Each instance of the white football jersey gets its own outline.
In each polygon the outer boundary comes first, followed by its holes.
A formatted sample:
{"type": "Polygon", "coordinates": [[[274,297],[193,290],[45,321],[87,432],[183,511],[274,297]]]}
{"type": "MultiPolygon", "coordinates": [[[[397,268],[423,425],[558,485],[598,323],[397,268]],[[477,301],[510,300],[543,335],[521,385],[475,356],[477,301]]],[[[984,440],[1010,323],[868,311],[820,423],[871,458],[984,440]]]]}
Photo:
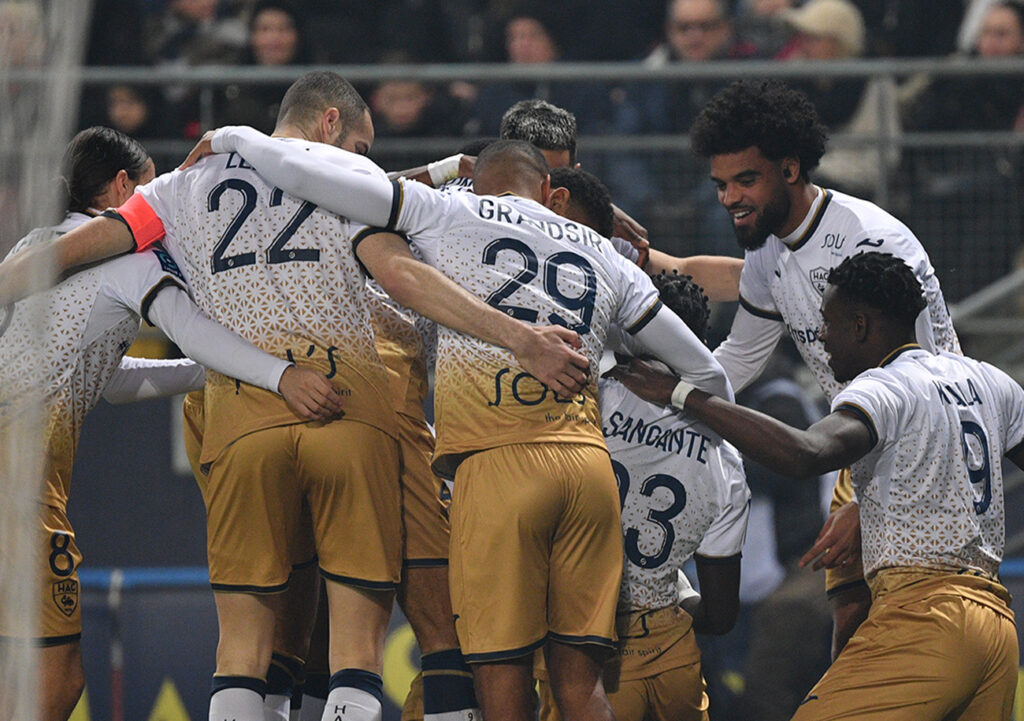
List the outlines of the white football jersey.
{"type": "MultiPolygon", "coordinates": [[[[197,303],[209,316],[272,355],[322,371],[343,395],[346,419],[367,423],[394,435],[395,423],[386,369],[376,349],[365,274],[354,253],[352,241],[361,226],[285,193],[264,180],[240,155],[233,153],[208,157],[190,169],[165,174],[139,189],[125,207],[139,248],[164,234],[167,249],[181,264],[197,303]]],[[[207,384],[207,432],[213,435],[204,438],[203,461],[210,461],[225,445],[246,432],[298,421],[281,397],[213,373],[207,384]],[[211,411],[211,404],[223,409],[223,413],[211,411]]]]}
{"type": "Polygon", "coordinates": [[[625,556],[619,609],[656,609],[676,603],[678,570],[695,554],[711,558],[723,558],[738,555],[743,547],[749,510],[750,492],[746,484],[741,457],[737,450],[704,425],[662,406],[646,403],[614,379],[601,378],[599,385],[602,431],[611,454],[621,501],[625,556]]]}
{"type": "Polygon", "coordinates": [[[394,228],[408,233],[425,260],[466,289],[511,316],[530,323],[558,323],[577,331],[591,364],[592,381],[578,397],[564,403],[520,367],[511,352],[446,328],[439,328],[435,392],[435,416],[438,427],[437,457],[449,455],[519,442],[587,442],[603,446],[596,394],[596,374],[609,326],[614,323],[634,332],[643,327],[661,307],[653,284],[643,271],[617,254],[608,241],[586,227],[555,214],[537,202],[516,195],[480,196],[470,193],[440,193],[417,182],[403,182],[394,228]]]}
{"type": "Polygon", "coordinates": [[[746,253],[740,280],[740,302],[745,309],[756,316],[783,322],[827,398],[832,399],[842,387],[834,378],[819,336],[822,321],[820,307],[829,271],[849,256],[869,251],[889,253],[901,258],[911,267],[924,290],[927,306],[917,321],[917,340],[927,350],[960,353],[959,344],[934,270],[923,247],[907,226],[873,203],[831,190],[822,189],[804,222],[788,238],[769,237],[763,247],[746,253]]]}
{"type": "Polygon", "coordinates": [[[1024,390],[1006,374],[991,365],[943,351],[935,356],[914,344],[898,348],[877,368],[860,373],[833,401],[833,410],[843,409],[855,413],[868,427],[876,444],[868,454],[852,466],[852,480],[860,510],[865,578],[886,567],[920,567],[957,572],[969,570],[995,579],[1004,548],[1003,456],[1024,442],[1024,390]]]}
{"type": "MultiPolygon", "coordinates": [[[[95,406],[123,356],[135,339],[151,298],[167,283],[184,288],[184,280],[171,258],[159,247],[150,252],[123,257],[79,271],[49,290],[0,310],[0,429],[18,418],[25,404],[42,397],[45,406],[47,455],[41,502],[64,509],[69,494],[70,476],[77,443],[86,414],[95,406]]],[[[35,230],[13,247],[12,255],[31,245],[47,242],[89,220],[89,216],[72,212],[59,226],[35,230]]]]}

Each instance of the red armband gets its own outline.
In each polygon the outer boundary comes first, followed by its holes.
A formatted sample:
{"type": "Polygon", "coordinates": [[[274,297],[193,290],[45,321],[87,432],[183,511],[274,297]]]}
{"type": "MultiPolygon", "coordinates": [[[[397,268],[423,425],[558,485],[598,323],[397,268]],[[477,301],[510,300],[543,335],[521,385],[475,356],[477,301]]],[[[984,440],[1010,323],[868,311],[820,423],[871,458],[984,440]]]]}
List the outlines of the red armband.
{"type": "Polygon", "coordinates": [[[165,230],[161,221],[155,212],[141,194],[137,193],[115,210],[131,231],[136,244],[136,252],[140,252],[149,248],[165,236],[165,230]]]}

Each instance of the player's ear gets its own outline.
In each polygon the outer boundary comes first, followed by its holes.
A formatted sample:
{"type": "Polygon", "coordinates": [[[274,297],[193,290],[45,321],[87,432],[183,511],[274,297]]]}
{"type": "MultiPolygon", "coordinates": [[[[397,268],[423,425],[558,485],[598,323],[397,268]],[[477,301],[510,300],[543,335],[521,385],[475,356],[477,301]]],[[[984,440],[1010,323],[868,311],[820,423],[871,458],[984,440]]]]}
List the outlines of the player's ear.
{"type": "Polygon", "coordinates": [[[564,187],[551,188],[546,206],[554,212],[560,215],[565,216],[570,200],[570,191],[564,187]]]}
{"type": "Polygon", "coordinates": [[[323,142],[333,143],[335,139],[341,135],[342,131],[340,116],[340,111],[335,107],[329,107],[322,113],[320,124],[320,130],[323,138],[323,142]]]}
{"type": "Polygon", "coordinates": [[[551,192],[550,179],[550,175],[546,174],[540,186],[540,202],[549,208],[549,200],[551,192]]]}
{"type": "Polygon", "coordinates": [[[787,183],[792,184],[796,182],[800,176],[800,163],[799,158],[792,157],[782,159],[781,170],[783,177],[787,183]]]}
{"type": "Polygon", "coordinates": [[[866,341],[868,337],[872,320],[870,316],[866,313],[858,310],[854,314],[854,318],[856,341],[861,342],[866,341]]]}

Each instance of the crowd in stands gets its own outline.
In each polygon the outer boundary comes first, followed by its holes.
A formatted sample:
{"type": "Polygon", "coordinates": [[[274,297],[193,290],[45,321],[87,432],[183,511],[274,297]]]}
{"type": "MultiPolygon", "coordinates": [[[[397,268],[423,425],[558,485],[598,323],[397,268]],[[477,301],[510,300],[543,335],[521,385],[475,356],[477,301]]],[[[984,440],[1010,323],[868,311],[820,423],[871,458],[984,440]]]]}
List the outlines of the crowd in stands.
{"type": "MultiPolygon", "coordinates": [[[[651,67],[725,59],[821,60],[864,57],[940,57],[955,53],[981,57],[1024,54],[1024,8],[1012,0],[954,0],[939,3],[875,0],[569,0],[557,4],[503,0],[381,0],[371,3],[348,0],[96,0],[87,58],[88,64],[174,66],[221,65],[270,66],[316,64],[608,61],[638,60],[651,67]]],[[[433,87],[416,82],[391,82],[366,89],[384,136],[494,135],[502,112],[516,100],[539,96],[576,113],[581,133],[685,133],[696,112],[720,86],[718,82],[640,83],[612,88],[596,83],[503,83],[433,87]]],[[[976,80],[969,77],[936,82],[916,78],[901,121],[913,130],[1024,129],[1021,77],[976,80]]],[[[87,98],[82,125],[104,121],[139,137],[195,137],[200,131],[196,91],[176,85],[151,94],[142,88],[116,86],[87,98]]],[[[272,126],[281,87],[231,84],[219,89],[215,109],[216,124],[244,122],[265,129],[272,126]]],[[[831,128],[841,129],[853,120],[866,97],[863,79],[815,79],[801,84],[831,128]]]]}

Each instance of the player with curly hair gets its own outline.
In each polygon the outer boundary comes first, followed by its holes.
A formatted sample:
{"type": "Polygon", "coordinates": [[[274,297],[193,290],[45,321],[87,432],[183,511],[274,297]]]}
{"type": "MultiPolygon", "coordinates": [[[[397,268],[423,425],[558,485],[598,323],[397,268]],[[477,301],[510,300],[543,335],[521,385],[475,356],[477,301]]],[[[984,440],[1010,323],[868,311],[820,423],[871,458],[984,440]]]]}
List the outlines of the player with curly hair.
{"type": "Polygon", "coordinates": [[[850,256],[829,272],[821,306],[820,336],[836,381],[849,384],[832,399],[832,413],[803,432],[752,410],[722,401],[639,367],[621,374],[625,385],[651,401],[671,404],[703,422],[756,461],[792,478],[807,478],[851,464],[853,486],[860,501],[865,575],[874,600],[869,615],[822,678],[801,702],[792,721],[849,720],[990,721],[1011,719],[1017,674],[1018,644],[1009,595],[997,577],[1005,546],[1002,458],[1024,469],[1024,388],[997,368],[957,354],[924,350],[916,341],[918,317],[927,304],[916,272],[894,254],[869,252],[850,256]]]}
{"type": "MultiPolygon", "coordinates": [[[[825,150],[827,136],[813,105],[804,94],[778,81],[737,81],[717,94],[702,111],[691,129],[692,148],[700,156],[708,158],[720,205],[730,214],[737,239],[746,252],[739,284],[740,305],[728,337],[714,352],[736,390],[745,388],[759,376],[781,336],[788,331],[829,401],[841,391],[844,382],[833,376],[820,341],[820,304],[830,270],[849,256],[868,251],[891,252],[908,263],[923,288],[927,306],[916,319],[916,340],[927,350],[961,352],[935,272],[923,247],[908,227],[872,202],[814,185],[811,176],[825,150]]],[[[847,473],[840,473],[832,504],[833,513],[803,563],[824,553],[814,567],[830,566],[825,577],[835,624],[832,654],[836,654],[866,615],[870,600],[858,559],[856,513],[847,473]]]]}

